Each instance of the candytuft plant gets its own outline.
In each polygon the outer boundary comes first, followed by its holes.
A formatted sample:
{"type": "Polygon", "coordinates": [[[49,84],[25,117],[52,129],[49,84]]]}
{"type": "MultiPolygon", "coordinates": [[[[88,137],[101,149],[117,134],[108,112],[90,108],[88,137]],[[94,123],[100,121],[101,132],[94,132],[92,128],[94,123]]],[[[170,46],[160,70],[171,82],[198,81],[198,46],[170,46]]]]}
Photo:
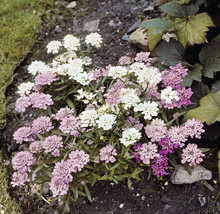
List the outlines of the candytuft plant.
{"type": "Polygon", "coordinates": [[[169,174],[174,168],[176,163],[182,163],[193,167],[202,162],[204,155],[197,145],[192,143],[186,144],[189,138],[200,138],[204,131],[202,121],[193,118],[180,125],[180,121],[185,114],[187,106],[191,104],[190,98],[192,94],[191,88],[181,87],[182,78],[187,75],[187,70],[180,63],[173,66],[161,65],[161,70],[154,66],[155,62],[148,52],[139,52],[133,60],[127,56],[122,56],[116,66],[109,65],[104,68],[93,68],[92,61],[89,57],[91,47],[99,48],[102,44],[102,37],[97,33],[92,33],[82,42],[74,36],[70,35],[65,36],[62,42],[58,41],[51,41],[47,46],[48,54],[57,54],[51,63],[47,64],[41,61],[33,61],[28,68],[29,73],[33,75],[35,81],[23,83],[17,88],[20,96],[16,101],[15,108],[18,113],[24,113],[31,109],[35,109],[34,113],[35,119],[28,125],[18,128],[14,133],[13,137],[17,144],[21,145],[21,150],[13,155],[12,162],[14,172],[12,176],[12,186],[22,186],[27,183],[36,190],[37,185],[40,196],[46,183],[51,191],[49,196],[64,203],[64,212],[69,212],[69,201],[77,201],[79,196],[86,196],[92,203],[93,199],[89,189],[96,183],[104,180],[116,183],[127,179],[129,189],[132,184],[132,179],[140,180],[140,174],[143,170],[147,170],[149,175],[154,174],[159,178],[169,174]],[[173,164],[169,166],[168,159],[173,164]]]}

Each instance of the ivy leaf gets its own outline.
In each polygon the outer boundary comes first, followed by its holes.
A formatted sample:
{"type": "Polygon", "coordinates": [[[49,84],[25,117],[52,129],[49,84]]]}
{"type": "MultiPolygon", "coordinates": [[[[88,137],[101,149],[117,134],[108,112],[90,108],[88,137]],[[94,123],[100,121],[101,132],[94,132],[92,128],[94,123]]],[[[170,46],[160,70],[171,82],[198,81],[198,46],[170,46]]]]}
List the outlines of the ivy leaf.
{"type": "Polygon", "coordinates": [[[166,18],[157,18],[155,19],[149,20],[145,22],[144,22],[138,26],[138,27],[146,29],[150,29],[152,28],[155,30],[152,32],[154,36],[156,34],[161,34],[162,32],[171,30],[172,28],[172,24],[170,20],[166,18]]]}
{"type": "Polygon", "coordinates": [[[216,81],[216,82],[212,84],[211,92],[214,93],[220,90],[220,80],[216,81]]]}
{"type": "Polygon", "coordinates": [[[183,5],[175,1],[172,1],[168,3],[161,6],[160,5],[160,9],[167,13],[168,13],[169,16],[177,17],[181,17],[188,18],[188,16],[191,16],[196,14],[199,10],[199,6],[197,4],[183,5]]]}
{"type": "Polygon", "coordinates": [[[220,121],[220,91],[219,91],[215,93],[211,93],[204,97],[200,100],[200,107],[193,109],[188,112],[187,111],[186,117],[190,119],[192,118],[196,118],[202,121],[202,122],[206,122],[209,126],[217,121],[220,121]]]}
{"type": "Polygon", "coordinates": [[[152,28],[148,30],[148,42],[149,50],[152,51],[158,43],[160,40],[161,42],[162,37],[164,33],[165,32],[163,32],[159,34],[159,33],[154,35],[153,33],[154,29],[155,28],[152,28]]]}
{"type": "Polygon", "coordinates": [[[192,17],[187,18],[189,19],[181,18],[177,18],[175,21],[175,28],[176,34],[178,39],[185,48],[188,42],[191,45],[205,43],[206,41],[206,32],[209,30],[208,27],[214,27],[212,20],[208,14],[204,12],[205,13],[202,13],[192,17]]]}
{"type": "Polygon", "coordinates": [[[201,73],[201,71],[203,67],[198,63],[196,63],[193,68],[192,70],[188,71],[188,75],[184,77],[183,76],[183,80],[181,84],[184,88],[186,86],[190,87],[193,81],[194,80],[200,82],[201,82],[202,71],[201,73]]]}
{"type": "Polygon", "coordinates": [[[220,71],[220,35],[216,36],[211,42],[203,47],[199,55],[200,62],[201,62],[204,68],[203,69],[203,75],[209,78],[213,78],[214,76],[214,72],[220,71]]]}
{"type": "Polygon", "coordinates": [[[158,60],[162,62],[165,61],[169,65],[175,65],[182,61],[182,59],[184,55],[184,49],[182,45],[177,41],[171,38],[169,42],[163,41],[162,40],[154,50],[153,53],[157,55],[159,57],[158,60]]]}

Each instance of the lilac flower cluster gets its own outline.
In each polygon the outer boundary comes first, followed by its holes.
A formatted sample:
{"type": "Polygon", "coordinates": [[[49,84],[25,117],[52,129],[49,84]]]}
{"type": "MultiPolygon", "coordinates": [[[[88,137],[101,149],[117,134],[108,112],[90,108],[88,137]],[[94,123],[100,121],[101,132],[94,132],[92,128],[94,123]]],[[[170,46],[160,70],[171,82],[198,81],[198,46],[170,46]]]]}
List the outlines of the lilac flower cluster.
{"type": "Polygon", "coordinates": [[[100,159],[101,161],[105,161],[107,163],[111,162],[112,163],[116,161],[115,157],[113,157],[117,155],[116,149],[111,145],[108,145],[100,149],[100,159]]]}
{"type": "Polygon", "coordinates": [[[20,152],[19,152],[14,156],[12,160],[12,164],[13,168],[15,171],[12,176],[12,186],[23,186],[25,182],[29,181],[28,174],[29,173],[26,173],[31,171],[30,166],[34,164],[35,160],[31,152],[27,151],[22,151],[20,152]]]}

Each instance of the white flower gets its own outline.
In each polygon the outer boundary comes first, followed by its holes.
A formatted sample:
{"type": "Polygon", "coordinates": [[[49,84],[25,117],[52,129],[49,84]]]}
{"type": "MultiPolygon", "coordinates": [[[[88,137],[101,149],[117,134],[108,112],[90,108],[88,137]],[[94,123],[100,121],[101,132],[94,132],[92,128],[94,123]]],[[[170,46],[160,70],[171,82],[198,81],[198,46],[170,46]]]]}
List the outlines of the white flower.
{"type": "Polygon", "coordinates": [[[92,79],[92,74],[89,74],[85,72],[81,72],[83,73],[78,73],[74,78],[76,81],[83,85],[88,85],[92,79]]]}
{"type": "Polygon", "coordinates": [[[66,35],[64,38],[64,46],[66,49],[75,51],[79,48],[77,47],[80,47],[80,40],[72,35],[66,35]]]}
{"type": "Polygon", "coordinates": [[[137,104],[140,100],[136,92],[136,89],[126,88],[122,88],[121,93],[121,102],[125,104],[124,108],[127,109],[133,106],[136,106],[137,104]]]}
{"type": "Polygon", "coordinates": [[[162,80],[160,71],[155,67],[151,66],[147,67],[143,69],[136,73],[137,78],[139,83],[144,87],[142,88],[146,88],[148,84],[153,85],[157,85],[162,80]]]}
{"type": "MultiPolygon", "coordinates": [[[[78,96],[77,94],[77,99],[80,100],[81,100],[86,104],[88,104],[90,100],[91,101],[94,97],[95,99],[96,94],[86,92],[85,90],[84,92],[82,88],[77,91],[79,94],[78,96]],[[85,98],[87,99],[82,100],[82,98],[86,97],[85,98]]],[[[96,103],[95,100],[94,102],[96,103]]]]}
{"type": "Polygon", "coordinates": [[[60,75],[65,75],[63,76],[67,75],[67,71],[71,68],[70,64],[60,64],[62,65],[58,65],[55,69],[56,73],[60,75]]]}
{"type": "Polygon", "coordinates": [[[31,82],[27,82],[25,83],[21,83],[18,87],[18,94],[21,96],[29,95],[31,91],[31,90],[34,86],[35,84],[31,82]]]}
{"type": "Polygon", "coordinates": [[[28,72],[33,75],[37,75],[35,74],[40,73],[43,71],[41,70],[45,70],[47,66],[46,65],[44,62],[40,61],[33,61],[28,67],[28,72]]]}
{"type": "Polygon", "coordinates": [[[100,35],[97,33],[92,33],[88,35],[87,35],[85,39],[85,41],[88,45],[90,42],[91,46],[94,46],[98,48],[101,47],[102,40],[101,35],[100,35]]]}
{"type": "Polygon", "coordinates": [[[109,70],[108,72],[108,76],[110,76],[114,79],[120,78],[126,75],[128,71],[125,67],[119,66],[112,66],[109,70]]]}
{"type": "Polygon", "coordinates": [[[134,63],[130,66],[129,74],[130,73],[135,73],[137,75],[139,71],[140,73],[140,70],[145,70],[146,69],[146,65],[144,63],[136,62],[134,63]]]}
{"type": "Polygon", "coordinates": [[[95,111],[97,110],[92,109],[90,110],[86,110],[82,112],[79,116],[79,118],[81,122],[81,127],[95,126],[94,125],[96,124],[96,120],[98,116],[97,112],[95,111]]]}
{"type": "Polygon", "coordinates": [[[123,131],[122,136],[123,137],[119,139],[121,143],[125,145],[126,146],[128,146],[135,143],[136,142],[141,138],[141,132],[138,132],[140,131],[134,128],[130,128],[128,129],[124,131],[123,131]]]}
{"type": "Polygon", "coordinates": [[[92,64],[92,59],[90,57],[86,56],[81,60],[83,60],[83,64],[87,66],[92,64]]]}
{"type": "Polygon", "coordinates": [[[79,76],[81,72],[82,74],[84,70],[83,67],[83,61],[84,60],[80,59],[76,58],[78,59],[71,60],[69,63],[68,69],[66,73],[70,76],[70,79],[79,79],[79,76]]]}
{"type": "Polygon", "coordinates": [[[159,107],[158,109],[158,104],[155,102],[147,101],[149,102],[143,101],[145,102],[141,103],[134,107],[134,110],[135,112],[140,111],[144,114],[144,118],[147,120],[151,120],[152,118],[152,116],[156,116],[158,115],[159,107]]]}
{"type": "Polygon", "coordinates": [[[69,62],[75,58],[77,58],[76,52],[71,50],[68,51],[62,54],[57,56],[55,59],[55,60],[58,64],[63,63],[69,62]]]}
{"type": "Polygon", "coordinates": [[[176,90],[172,90],[172,87],[168,86],[168,87],[162,90],[161,91],[161,100],[163,100],[166,102],[164,103],[171,104],[173,100],[179,101],[177,100],[181,99],[178,97],[178,94],[176,90]]]}
{"type": "Polygon", "coordinates": [[[46,46],[47,48],[47,53],[50,53],[55,54],[59,52],[59,49],[62,45],[62,43],[58,41],[52,41],[46,46]]]}
{"type": "Polygon", "coordinates": [[[98,126],[98,128],[103,128],[104,130],[108,130],[112,129],[112,127],[116,120],[116,115],[104,113],[105,114],[101,114],[96,122],[97,122],[98,126]]]}

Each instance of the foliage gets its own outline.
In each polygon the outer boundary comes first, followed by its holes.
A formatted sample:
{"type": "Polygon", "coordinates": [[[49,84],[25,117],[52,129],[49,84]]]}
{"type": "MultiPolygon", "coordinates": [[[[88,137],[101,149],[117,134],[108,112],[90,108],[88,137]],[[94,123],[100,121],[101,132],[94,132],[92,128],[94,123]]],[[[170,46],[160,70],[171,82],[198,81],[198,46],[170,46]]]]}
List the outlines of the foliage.
{"type": "Polygon", "coordinates": [[[209,126],[217,121],[220,121],[220,91],[219,91],[215,93],[211,93],[207,95],[200,100],[200,107],[190,110],[186,115],[187,118],[197,118],[201,120],[202,122],[206,122],[209,126]]]}
{"type": "Polygon", "coordinates": [[[200,44],[206,42],[206,32],[209,30],[208,27],[214,27],[214,24],[211,19],[209,15],[205,12],[196,14],[199,10],[199,3],[191,4],[180,4],[184,2],[172,1],[160,7],[163,11],[167,13],[167,16],[163,18],[158,18],[151,20],[145,22],[139,25],[140,28],[149,29],[153,29],[153,33],[148,33],[149,41],[149,47],[151,51],[157,44],[160,40],[158,39],[161,38],[161,34],[164,34],[168,32],[173,32],[176,34],[178,41],[182,44],[184,48],[188,45],[200,44]],[[154,36],[159,36],[155,39],[154,36]]]}

